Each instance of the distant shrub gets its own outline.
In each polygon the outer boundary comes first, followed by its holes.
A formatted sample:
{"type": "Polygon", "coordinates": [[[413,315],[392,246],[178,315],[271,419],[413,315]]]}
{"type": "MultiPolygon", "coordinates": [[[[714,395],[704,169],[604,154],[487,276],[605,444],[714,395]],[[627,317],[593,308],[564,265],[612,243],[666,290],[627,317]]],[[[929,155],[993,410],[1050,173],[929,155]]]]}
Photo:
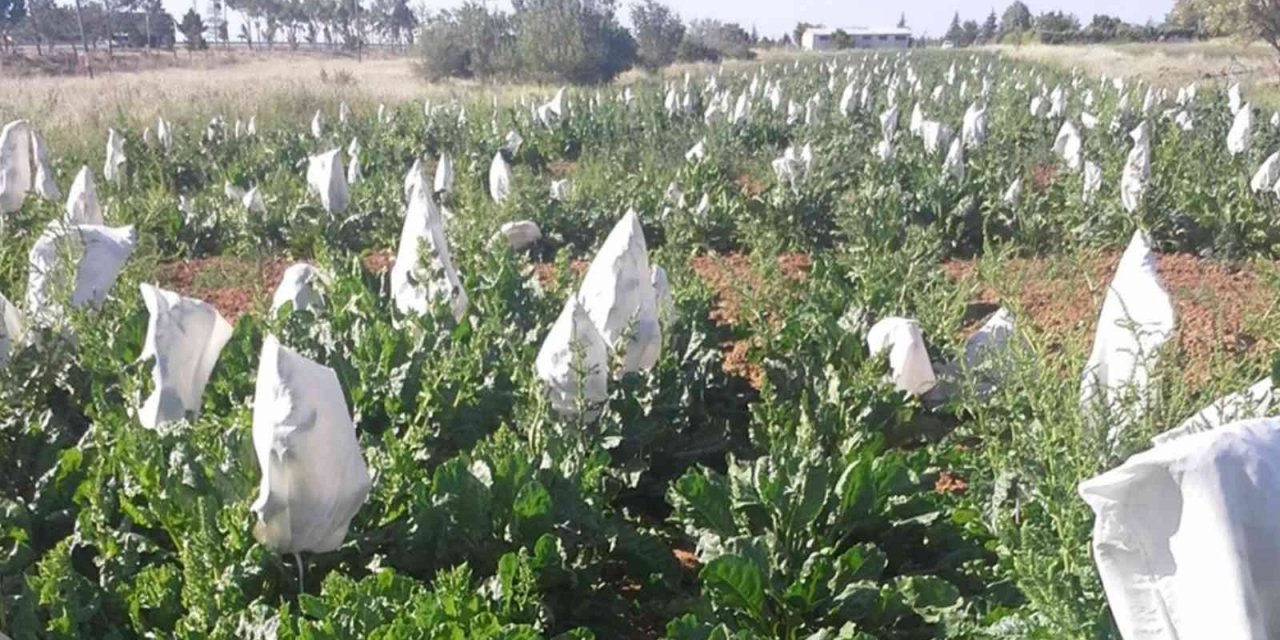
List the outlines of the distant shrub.
{"type": "Polygon", "coordinates": [[[607,81],[632,66],[636,58],[636,45],[630,34],[617,22],[611,2],[598,0],[514,0],[515,50],[522,76],[539,80],[597,83],[607,81]]]}
{"type": "Polygon", "coordinates": [[[710,51],[715,52],[714,59],[753,59],[755,54],[751,51],[751,36],[737,24],[720,22],[713,20],[694,20],[686,33],[687,46],[682,43],[682,50],[687,54],[697,55],[710,51]]]}
{"type": "Polygon", "coordinates": [[[512,70],[512,49],[514,40],[509,16],[489,9],[477,2],[468,2],[458,9],[445,11],[431,17],[424,23],[419,40],[419,49],[422,73],[430,80],[452,77],[466,78],[505,75],[512,70]]]}

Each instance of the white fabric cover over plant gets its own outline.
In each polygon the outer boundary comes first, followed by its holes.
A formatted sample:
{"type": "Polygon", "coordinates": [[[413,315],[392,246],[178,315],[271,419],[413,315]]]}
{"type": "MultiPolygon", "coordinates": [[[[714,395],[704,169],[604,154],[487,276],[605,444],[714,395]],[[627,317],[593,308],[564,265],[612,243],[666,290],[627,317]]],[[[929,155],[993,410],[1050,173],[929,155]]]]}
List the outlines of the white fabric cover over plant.
{"type": "Polygon", "coordinates": [[[520,251],[530,247],[542,239],[542,233],[537,224],[532,221],[524,220],[505,223],[501,225],[500,232],[506,239],[514,250],[520,251]]]}
{"type": "Polygon", "coordinates": [[[0,214],[12,213],[20,209],[34,183],[31,135],[31,130],[26,120],[18,120],[8,123],[0,132],[0,214]]]}
{"type": "Polygon", "coordinates": [[[68,195],[65,221],[69,224],[81,224],[100,225],[104,224],[103,214],[98,198],[95,181],[89,168],[86,166],[81,168],[73,182],[68,195]]]}
{"type": "Polygon", "coordinates": [[[1250,183],[1251,189],[1255,192],[1260,192],[1273,189],[1280,177],[1280,151],[1270,155],[1259,167],[1253,176],[1250,183]]]}
{"type": "Polygon", "coordinates": [[[296,311],[312,310],[323,305],[323,297],[317,289],[317,284],[322,283],[327,280],[325,274],[318,269],[307,263],[295,263],[287,268],[282,275],[281,281],[274,292],[270,310],[273,315],[287,303],[292,305],[292,309],[296,311]]]}
{"type": "Polygon", "coordinates": [[[199,413],[204,389],[221,351],[232,335],[232,327],[210,304],[144,283],[140,287],[143,300],[149,314],[147,333],[140,360],[155,359],[152,373],[153,391],[140,408],[139,419],[144,427],[152,429],[163,423],[178,421],[199,413]]]}
{"type": "Polygon", "coordinates": [[[441,153],[435,169],[434,178],[434,191],[438,194],[442,193],[447,194],[452,192],[454,180],[454,170],[452,160],[448,154],[441,153]]]}
{"type": "Polygon", "coordinates": [[[1121,180],[1121,198],[1126,210],[1132,213],[1140,203],[1150,177],[1151,167],[1150,159],[1151,155],[1151,125],[1147,120],[1129,133],[1134,143],[1126,159],[1121,180]]]}
{"type": "Polygon", "coordinates": [[[26,342],[26,324],[21,310],[10,302],[6,297],[0,294],[0,367],[4,366],[12,355],[13,351],[26,342]]]}
{"type": "Polygon", "coordinates": [[[136,244],[136,234],[133,226],[114,228],[96,225],[69,225],[52,221],[29,251],[29,267],[26,306],[34,322],[43,326],[51,325],[62,317],[62,304],[69,304],[73,307],[100,307],[136,244]]]}
{"type": "Polygon", "coordinates": [[[411,195],[400,238],[395,262],[390,274],[392,293],[397,307],[402,313],[423,315],[429,312],[433,304],[448,304],[456,321],[461,321],[468,307],[468,298],[451,258],[451,254],[444,231],[444,220],[431,195],[422,189],[415,189],[411,195]]]}
{"type": "Polygon", "coordinates": [[[513,171],[506,161],[501,152],[495,154],[489,169],[489,192],[492,199],[498,203],[505,201],[510,194],[513,177],[513,171]]]}
{"type": "Polygon", "coordinates": [[[969,106],[964,115],[962,125],[962,140],[966,148],[971,149],[979,148],[985,141],[987,136],[987,116],[986,109],[975,102],[969,106]]]}
{"type": "Polygon", "coordinates": [[[415,159],[414,163],[404,177],[403,186],[403,191],[406,202],[412,197],[412,193],[414,189],[426,189],[428,184],[421,159],[415,159]]]}
{"type": "Polygon", "coordinates": [[[1055,139],[1053,150],[1056,155],[1060,157],[1070,170],[1075,171],[1081,169],[1083,141],[1075,125],[1069,121],[1065,121],[1060,129],[1055,139]]]}
{"type": "Polygon", "coordinates": [[[891,379],[896,389],[914,395],[924,395],[938,383],[929,357],[926,344],[918,324],[915,320],[898,317],[888,317],[877,322],[870,329],[867,336],[867,344],[873,358],[888,351],[891,379]]]}
{"type": "Polygon", "coordinates": [[[1109,438],[1113,438],[1131,422],[1140,418],[1153,400],[1153,390],[1148,389],[1150,371],[1155,366],[1158,349],[1171,337],[1175,327],[1174,309],[1157,273],[1157,256],[1152,252],[1145,232],[1139,230],[1134,234],[1117,267],[1116,272],[1107,290],[1099,317],[1092,349],[1084,370],[1081,391],[1081,404],[1086,413],[1094,412],[1099,404],[1114,410],[1109,438]]]}
{"type": "Polygon", "coordinates": [[[342,545],[350,522],[370,492],[371,480],[336,372],[281,345],[273,335],[265,339],[258,369],[253,407],[253,443],[262,476],[258,496],[250,508],[257,518],[255,537],[278,554],[333,551],[342,545]]]}
{"type": "Polygon", "coordinates": [[[949,150],[944,160],[943,172],[958,181],[964,181],[966,172],[964,154],[964,146],[959,138],[952,140],[949,150]]]}
{"type": "Polygon", "coordinates": [[[1253,113],[1250,105],[1246,103],[1234,116],[1233,123],[1228,133],[1227,143],[1228,151],[1233,155],[1238,155],[1249,150],[1251,142],[1253,122],[1253,113]]]}
{"type": "Polygon", "coordinates": [[[676,308],[667,273],[664,268],[658,265],[652,265],[652,275],[651,279],[657,302],[659,317],[664,326],[668,326],[676,317],[676,308]]]}
{"type": "Polygon", "coordinates": [[[553,180],[550,186],[550,199],[563,202],[567,200],[569,196],[570,182],[568,179],[553,180]]]}
{"type": "Polygon", "coordinates": [[[994,359],[998,359],[1011,345],[1011,340],[1015,340],[1015,322],[1012,312],[1002,306],[985,322],[979,330],[968,339],[965,348],[965,363],[968,368],[973,369],[990,368],[994,359]]]}
{"type": "Polygon", "coordinates": [[[265,202],[260,192],[258,187],[255,186],[245,193],[241,200],[242,204],[248,212],[256,214],[262,214],[266,213],[266,207],[265,202]]]}
{"type": "Polygon", "coordinates": [[[363,180],[363,173],[359,155],[361,151],[361,146],[357,138],[353,138],[348,146],[347,151],[350,160],[346,172],[346,179],[349,186],[354,185],[363,180]]]}
{"type": "Polygon", "coordinates": [[[318,138],[322,137],[323,133],[325,120],[322,111],[317,110],[312,119],[310,125],[310,130],[313,137],[318,138]]]}
{"type": "Polygon", "coordinates": [[[662,338],[657,303],[643,230],[636,212],[630,209],[613,228],[589,266],[579,291],[579,298],[595,326],[610,347],[624,352],[623,373],[650,369],[659,360],[662,338]]]}
{"type": "Polygon", "coordinates": [[[1217,429],[1176,439],[1129,458],[1122,466],[1080,483],[1079,494],[1095,513],[1092,542],[1094,557],[1116,623],[1124,640],[1161,640],[1203,638],[1262,640],[1280,637],[1280,522],[1280,419],[1258,419],[1231,423],[1217,429]]]}
{"type": "Polygon", "coordinates": [[[598,407],[608,399],[608,347],[578,298],[570,297],[543,342],[535,361],[535,368],[538,378],[545,384],[552,407],[564,417],[592,419],[598,415],[598,407]]]}
{"type": "Polygon", "coordinates": [[[349,204],[348,186],[340,156],[340,149],[336,148],[327,152],[310,157],[307,175],[309,190],[318,197],[324,209],[331,214],[341,214],[349,204]]]}
{"type": "Polygon", "coordinates": [[[1101,190],[1102,182],[1102,171],[1100,166],[1090,161],[1085,161],[1083,175],[1082,198],[1083,202],[1087,203],[1091,202],[1094,196],[1101,190]]]}
{"type": "Polygon", "coordinates": [[[1024,183],[1023,178],[1019,177],[1014,180],[1005,191],[1002,197],[1002,202],[1007,205],[1011,206],[1015,206],[1019,204],[1024,188],[1024,183]]]}
{"type": "Polygon", "coordinates": [[[156,131],[157,139],[166,152],[172,150],[173,140],[171,124],[162,117],[157,117],[157,127],[156,131]]]}
{"type": "Polygon", "coordinates": [[[109,129],[103,175],[105,181],[119,185],[124,183],[124,166],[126,162],[126,157],[124,151],[124,138],[113,129],[109,129]]]}
{"type": "Polygon", "coordinates": [[[1153,442],[1158,445],[1191,434],[1215,429],[1227,423],[1247,418],[1265,417],[1270,411],[1273,400],[1274,387],[1272,379],[1268,377],[1256,383],[1247,389],[1218,399],[1174,428],[1153,438],[1153,442]]]}
{"type": "Polygon", "coordinates": [[[50,162],[48,149],[41,134],[36,130],[32,129],[30,133],[31,137],[32,153],[35,164],[35,173],[33,181],[33,188],[38,195],[48,201],[56,201],[60,196],[60,192],[53,177],[53,172],[50,162]]]}

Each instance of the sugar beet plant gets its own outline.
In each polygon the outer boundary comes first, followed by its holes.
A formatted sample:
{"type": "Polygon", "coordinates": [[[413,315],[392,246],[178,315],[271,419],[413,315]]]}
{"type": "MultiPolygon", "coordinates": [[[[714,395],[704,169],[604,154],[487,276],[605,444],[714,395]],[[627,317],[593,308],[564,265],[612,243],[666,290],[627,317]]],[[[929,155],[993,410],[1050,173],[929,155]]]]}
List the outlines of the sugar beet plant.
{"type": "MultiPolygon", "coordinates": [[[[1163,248],[1226,257],[1274,254],[1276,198],[1249,189],[1254,169],[1280,137],[1275,121],[1258,118],[1246,149],[1228,153],[1228,98],[1027,66],[984,55],[915,53],[823,57],[615,87],[583,88],[498,106],[487,97],[374,107],[355,95],[319,100],[311,122],[283,112],[210,113],[188,122],[114,121],[119,148],[103,167],[103,132],[59,132],[43,160],[0,144],[0,168],[50,178],[61,194],[6,204],[0,290],[27,322],[5,325],[0,411],[0,632],[23,638],[747,638],[1110,637],[1116,633],[1087,550],[1089,518],[1073,487],[1139,445],[1136,435],[1110,450],[1090,435],[1074,402],[1081,353],[1044,350],[1035,331],[998,383],[959,376],[949,394],[918,397],[886,381],[886,360],[866,350],[872,323],[891,316],[916,317],[934,362],[961,362],[975,309],[938,266],[950,258],[1059,254],[1118,245],[1140,226],[1163,248]],[[279,554],[254,535],[260,524],[259,366],[269,340],[333,372],[370,482],[335,550],[279,554]],[[568,399],[549,393],[545,346],[556,326],[582,332],[600,301],[583,299],[592,259],[635,219],[649,272],[616,291],[656,296],[661,331],[654,362],[637,367],[619,343],[640,344],[644,317],[622,317],[602,371],[564,368],[568,399]],[[159,391],[143,282],[209,301],[234,322],[193,406],[150,430],[139,423],[146,398],[159,391]],[[109,270],[83,242],[45,262],[81,269],[58,288],[32,276],[51,221],[134,230],[109,270]],[[324,276],[286,287],[283,306],[267,307],[286,263],[311,263],[324,276]],[[1151,124],[1150,173],[1132,176],[1129,131],[1151,124]],[[412,224],[423,224],[398,272],[386,268],[412,224]],[[1119,196],[1122,181],[1141,193],[1132,211],[1119,196]],[[340,166],[319,166],[314,156],[335,149],[340,166]],[[404,296],[424,291],[425,308],[410,310],[404,296]],[[97,188],[72,181],[84,165],[97,188]],[[115,267],[104,288],[81,289],[115,267]],[[83,295],[90,304],[44,304],[83,295]]],[[[1162,428],[1197,397],[1190,391],[1141,425],[1138,435],[1162,428]]],[[[577,342],[565,358],[591,355],[577,342]]]]}

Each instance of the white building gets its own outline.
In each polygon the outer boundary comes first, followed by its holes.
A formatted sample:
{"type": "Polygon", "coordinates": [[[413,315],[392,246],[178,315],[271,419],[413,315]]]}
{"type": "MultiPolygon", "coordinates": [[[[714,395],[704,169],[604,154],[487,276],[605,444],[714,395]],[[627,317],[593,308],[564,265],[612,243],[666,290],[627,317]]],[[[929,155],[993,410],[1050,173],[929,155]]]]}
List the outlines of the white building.
{"type": "Polygon", "coordinates": [[[802,35],[800,45],[804,50],[827,50],[835,48],[836,32],[842,31],[850,37],[853,48],[879,49],[884,48],[908,48],[912,42],[912,34],[909,28],[876,28],[854,27],[839,29],[820,27],[807,28],[802,35]]]}

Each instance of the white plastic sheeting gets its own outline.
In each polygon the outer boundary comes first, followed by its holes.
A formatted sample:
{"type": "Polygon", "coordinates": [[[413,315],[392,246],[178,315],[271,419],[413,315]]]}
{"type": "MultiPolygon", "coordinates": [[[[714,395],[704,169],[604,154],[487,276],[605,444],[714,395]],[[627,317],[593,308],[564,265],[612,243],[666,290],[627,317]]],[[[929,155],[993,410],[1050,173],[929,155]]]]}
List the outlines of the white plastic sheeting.
{"type": "Polygon", "coordinates": [[[562,202],[568,200],[570,188],[570,181],[567,179],[558,179],[551,182],[549,195],[551,199],[562,202]]]}
{"type": "Polygon", "coordinates": [[[10,302],[6,297],[0,294],[0,367],[4,366],[10,358],[14,350],[23,345],[26,339],[26,323],[21,310],[10,302]]]}
{"type": "Polygon", "coordinates": [[[158,117],[156,130],[159,143],[166,152],[172,150],[173,140],[171,124],[162,117],[158,117]]]}
{"type": "Polygon", "coordinates": [[[418,189],[426,189],[428,183],[424,171],[422,162],[420,158],[415,158],[414,163],[406,174],[403,181],[403,191],[406,202],[412,197],[413,190],[418,189]]]}
{"type": "Polygon", "coordinates": [[[1013,180],[1002,196],[1002,202],[1009,206],[1017,206],[1021,199],[1024,188],[1024,182],[1023,178],[1019,177],[1013,180]]]}
{"type": "Polygon", "coordinates": [[[104,220],[101,206],[99,202],[96,187],[93,176],[89,168],[86,166],[81,168],[71,186],[66,204],[66,214],[65,221],[69,224],[79,224],[102,225],[104,220]]]}
{"type": "Polygon", "coordinates": [[[48,149],[41,134],[33,128],[30,133],[31,137],[32,153],[35,164],[35,174],[33,180],[33,188],[38,195],[48,201],[54,201],[59,198],[60,192],[53,178],[52,168],[50,163],[48,149]]]}
{"type": "Polygon", "coordinates": [[[44,326],[52,325],[62,317],[62,304],[68,303],[73,307],[100,307],[137,243],[133,226],[113,228],[96,225],[68,225],[53,221],[30,249],[26,307],[34,323],[44,326]]]}
{"type": "Polygon", "coordinates": [[[308,189],[318,197],[324,209],[331,214],[341,214],[349,204],[348,186],[339,154],[341,150],[336,148],[321,154],[310,156],[307,174],[308,189]]]}
{"type": "Polygon", "coordinates": [[[1234,116],[1233,123],[1228,133],[1227,144],[1228,151],[1233,155],[1238,155],[1249,150],[1251,143],[1253,123],[1253,113],[1250,105],[1246,103],[1234,116]]]}
{"type": "Polygon", "coordinates": [[[443,218],[431,195],[421,189],[414,189],[410,197],[400,238],[395,262],[390,274],[392,293],[397,307],[403,314],[427,314],[433,305],[439,303],[448,304],[455,319],[460,322],[468,308],[468,298],[452,260],[445,233],[443,218]]]}
{"type": "Polygon", "coordinates": [[[505,223],[500,226],[500,233],[515,251],[519,251],[529,248],[542,239],[542,233],[537,224],[532,221],[525,220],[505,223]]]}
{"type": "Polygon", "coordinates": [[[660,265],[652,265],[652,275],[651,280],[655,293],[660,321],[667,327],[676,317],[676,310],[674,298],[666,271],[660,265]]]}
{"type": "Polygon", "coordinates": [[[199,413],[204,389],[221,351],[232,335],[232,327],[213,307],[202,301],[190,298],[144,283],[140,287],[143,300],[149,314],[147,333],[140,361],[155,359],[152,374],[153,392],[144,402],[139,412],[139,420],[145,428],[154,429],[160,424],[182,420],[199,413]]]}
{"type": "Polygon", "coordinates": [[[918,324],[915,320],[898,317],[889,317],[876,322],[867,333],[867,344],[872,358],[888,352],[891,380],[897,390],[917,396],[927,393],[938,383],[929,357],[926,344],[918,324]]]}
{"type": "Polygon", "coordinates": [[[608,399],[608,346],[577,297],[570,297],[542,344],[535,362],[537,377],[545,384],[552,407],[564,417],[594,419],[598,414],[598,407],[608,399]]]}
{"type": "Polygon", "coordinates": [[[952,141],[949,149],[944,160],[943,169],[944,173],[958,181],[964,182],[966,171],[964,153],[964,147],[961,140],[957,138],[952,141]]]}
{"type": "Polygon", "coordinates": [[[622,372],[633,372],[652,368],[659,359],[662,336],[646,243],[638,214],[630,209],[611,231],[589,266],[579,291],[579,300],[609,347],[624,352],[622,372]]]}
{"type": "Polygon", "coordinates": [[[285,270],[273,296],[270,312],[274,314],[289,303],[294,311],[314,310],[323,306],[323,297],[316,286],[328,280],[322,271],[307,263],[295,263],[285,270]]]}
{"type": "Polygon", "coordinates": [[[513,173],[511,168],[504,158],[502,152],[497,152],[492,160],[489,171],[489,193],[494,202],[500,203],[506,200],[510,195],[513,181],[513,173]]]}
{"type": "Polygon", "coordinates": [[[1078,492],[1095,513],[1092,544],[1096,563],[1119,631],[1126,640],[1161,640],[1204,638],[1267,640],[1280,637],[1280,525],[1280,420],[1259,419],[1232,423],[1215,430],[1179,438],[1129,458],[1122,466],[1081,483],[1078,492]]]}
{"type": "Polygon", "coordinates": [[[354,185],[364,179],[360,157],[361,147],[357,137],[352,139],[347,148],[347,152],[349,159],[346,172],[346,181],[349,186],[354,185]]]}
{"type": "Polygon", "coordinates": [[[1129,133],[1134,143],[1126,159],[1121,180],[1121,198],[1126,210],[1132,213],[1140,204],[1150,178],[1151,170],[1151,124],[1145,121],[1129,133]]]}
{"type": "Polygon", "coordinates": [[[262,475],[258,496],[250,508],[257,518],[254,537],[277,553],[326,552],[340,548],[350,523],[371,490],[371,479],[364,461],[341,386],[334,371],[280,345],[273,335],[265,339],[257,373],[252,422],[253,444],[262,475]]]}
{"type": "Polygon", "coordinates": [[[1280,152],[1275,152],[1265,159],[1253,176],[1250,183],[1251,189],[1255,192],[1267,191],[1273,189],[1280,177],[1280,152]]]}
{"type": "Polygon", "coordinates": [[[1082,198],[1083,202],[1087,203],[1091,202],[1093,198],[1101,189],[1103,176],[1101,167],[1091,161],[1085,161],[1083,175],[1082,198]]]}
{"type": "Polygon", "coordinates": [[[967,149],[977,149],[985,142],[987,135],[987,113],[985,107],[975,102],[969,106],[963,117],[962,128],[962,137],[963,143],[967,149]]]}
{"type": "Polygon", "coordinates": [[[123,184],[124,178],[124,166],[127,160],[124,150],[124,138],[113,129],[109,129],[103,173],[103,177],[105,181],[119,185],[123,184]]]}
{"type": "Polygon", "coordinates": [[[1274,394],[1273,381],[1268,377],[1256,383],[1247,389],[1218,399],[1174,428],[1153,438],[1153,442],[1158,445],[1195,433],[1215,429],[1227,423],[1243,419],[1267,416],[1272,407],[1274,394]]]}
{"type": "Polygon", "coordinates": [[[318,139],[322,137],[324,130],[325,119],[321,111],[317,110],[314,115],[310,125],[310,129],[312,136],[318,139]]]}
{"type": "Polygon", "coordinates": [[[1175,327],[1174,309],[1157,273],[1157,256],[1152,252],[1145,231],[1136,231],[1122,256],[1104,299],[1090,356],[1084,370],[1081,391],[1081,406],[1087,413],[1095,410],[1098,403],[1110,409],[1111,429],[1108,437],[1113,440],[1129,423],[1140,418],[1154,399],[1154,390],[1148,388],[1150,373],[1155,364],[1158,350],[1171,336],[1175,327]]]}
{"type": "Polygon", "coordinates": [[[1077,171],[1081,168],[1083,142],[1078,130],[1072,122],[1066,120],[1060,129],[1055,139],[1053,150],[1055,154],[1060,157],[1070,170],[1077,171]]]}
{"type": "Polygon", "coordinates": [[[7,124],[0,132],[0,214],[14,212],[20,209],[34,183],[30,125],[24,120],[18,120],[7,124]]]}
{"type": "Polygon", "coordinates": [[[454,181],[454,173],[453,162],[448,154],[442,153],[440,156],[435,169],[434,178],[434,192],[437,194],[447,194],[452,192],[454,181]]]}

